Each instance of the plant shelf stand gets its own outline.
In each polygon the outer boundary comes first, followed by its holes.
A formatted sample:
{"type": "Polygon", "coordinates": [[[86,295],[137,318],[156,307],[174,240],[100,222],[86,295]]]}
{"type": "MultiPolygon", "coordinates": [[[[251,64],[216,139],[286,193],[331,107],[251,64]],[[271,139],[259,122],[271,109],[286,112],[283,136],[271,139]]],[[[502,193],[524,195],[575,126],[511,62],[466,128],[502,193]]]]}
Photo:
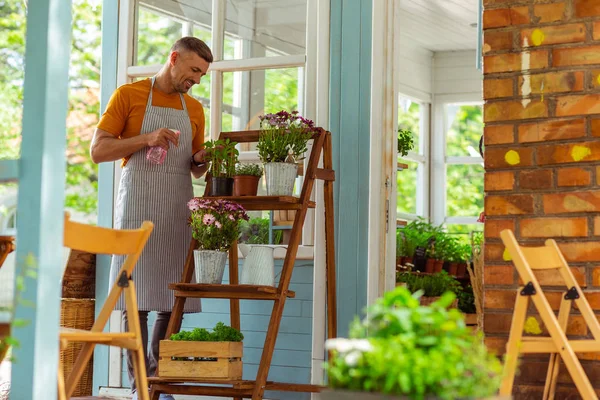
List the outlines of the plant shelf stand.
{"type": "MultiPolygon", "coordinates": [[[[195,239],[191,242],[186,259],[184,271],[180,282],[169,285],[170,289],[174,290],[175,301],[166,335],[166,339],[181,329],[184,305],[187,298],[207,298],[230,299],[230,310],[231,326],[240,330],[240,313],[239,300],[270,300],[274,302],[256,380],[211,380],[204,377],[178,379],[157,377],[149,378],[151,386],[151,400],[158,400],[161,393],[188,395],[231,397],[235,399],[250,398],[254,400],[262,400],[265,390],[301,392],[320,392],[323,387],[316,385],[269,382],[267,379],[286,300],[296,296],[289,288],[307,210],[315,207],[315,203],[310,200],[316,179],[323,180],[327,293],[327,334],[329,338],[335,337],[337,332],[336,297],[336,282],[334,240],[333,183],[336,175],[333,170],[331,133],[320,129],[313,137],[313,144],[305,174],[301,193],[299,198],[291,196],[255,196],[229,197],[223,198],[240,203],[246,210],[296,210],[295,217],[278,287],[238,284],[238,258],[237,243],[233,244],[229,252],[229,266],[230,284],[196,284],[190,283],[194,273],[193,250],[196,246],[195,239]],[[322,155],[322,168],[318,166],[322,155]]],[[[220,138],[242,143],[257,142],[259,137],[259,131],[221,132],[220,138]]]]}

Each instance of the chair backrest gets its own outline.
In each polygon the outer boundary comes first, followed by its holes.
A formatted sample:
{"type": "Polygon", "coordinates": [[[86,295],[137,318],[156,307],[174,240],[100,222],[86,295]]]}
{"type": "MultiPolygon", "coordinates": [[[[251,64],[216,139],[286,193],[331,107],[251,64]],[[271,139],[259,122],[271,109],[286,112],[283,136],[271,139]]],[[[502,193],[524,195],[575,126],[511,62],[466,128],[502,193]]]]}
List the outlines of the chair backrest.
{"type": "Polygon", "coordinates": [[[501,232],[501,237],[504,244],[515,264],[523,263],[533,270],[540,270],[557,269],[569,266],[568,265],[556,243],[553,239],[547,239],[544,246],[530,247],[520,246],[511,230],[505,230],[501,232]]]}
{"type": "Polygon", "coordinates": [[[64,231],[64,246],[73,249],[87,252],[95,254],[120,255],[128,255],[123,266],[127,271],[128,275],[131,273],[153,229],[153,223],[148,221],[144,221],[139,229],[126,230],[122,230],[99,227],[75,222],[70,220],[70,215],[65,212],[64,231]]]}

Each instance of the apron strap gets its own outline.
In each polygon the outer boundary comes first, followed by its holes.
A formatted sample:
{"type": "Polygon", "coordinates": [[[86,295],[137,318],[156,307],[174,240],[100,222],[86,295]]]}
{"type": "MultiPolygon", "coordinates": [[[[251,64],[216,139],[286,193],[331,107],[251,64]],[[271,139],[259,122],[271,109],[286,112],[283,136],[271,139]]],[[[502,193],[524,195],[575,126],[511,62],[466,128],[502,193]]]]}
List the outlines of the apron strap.
{"type": "MultiPolygon", "coordinates": [[[[151,82],[151,86],[149,95],[146,107],[146,111],[148,111],[152,107],[153,89],[155,83],[156,77],[156,75],[152,77],[151,82]]],[[[180,99],[183,109],[183,111],[187,112],[187,108],[186,103],[182,94],[180,92],[179,95],[180,99]]]]}

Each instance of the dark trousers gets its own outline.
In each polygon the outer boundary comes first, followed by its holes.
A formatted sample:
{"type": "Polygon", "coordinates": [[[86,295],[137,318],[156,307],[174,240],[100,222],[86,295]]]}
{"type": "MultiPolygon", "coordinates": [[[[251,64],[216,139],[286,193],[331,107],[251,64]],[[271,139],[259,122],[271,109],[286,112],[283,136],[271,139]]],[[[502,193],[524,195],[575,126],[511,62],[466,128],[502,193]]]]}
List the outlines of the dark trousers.
{"type": "MultiPolygon", "coordinates": [[[[164,339],[171,314],[170,312],[157,312],[156,320],[153,329],[149,354],[148,353],[148,311],[139,311],[139,315],[143,348],[144,350],[147,376],[152,377],[156,375],[159,356],[159,342],[164,339]]],[[[132,359],[133,355],[132,351],[127,350],[127,366],[129,379],[132,391],[136,391],[136,385],[132,359]]],[[[124,331],[128,331],[128,324],[127,313],[125,310],[122,315],[122,319],[124,331]]]]}

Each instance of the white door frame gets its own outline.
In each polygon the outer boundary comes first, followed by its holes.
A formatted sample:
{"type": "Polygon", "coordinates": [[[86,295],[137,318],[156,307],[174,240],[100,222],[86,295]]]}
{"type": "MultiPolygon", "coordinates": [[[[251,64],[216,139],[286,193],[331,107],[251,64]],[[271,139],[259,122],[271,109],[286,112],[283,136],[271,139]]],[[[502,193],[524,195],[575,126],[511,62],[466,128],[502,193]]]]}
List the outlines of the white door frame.
{"type": "Polygon", "coordinates": [[[369,218],[368,265],[368,279],[367,298],[369,304],[395,286],[395,249],[396,225],[397,119],[397,91],[398,73],[395,61],[398,57],[398,27],[399,7],[396,0],[373,0],[372,27],[371,101],[370,141],[369,218]]]}

